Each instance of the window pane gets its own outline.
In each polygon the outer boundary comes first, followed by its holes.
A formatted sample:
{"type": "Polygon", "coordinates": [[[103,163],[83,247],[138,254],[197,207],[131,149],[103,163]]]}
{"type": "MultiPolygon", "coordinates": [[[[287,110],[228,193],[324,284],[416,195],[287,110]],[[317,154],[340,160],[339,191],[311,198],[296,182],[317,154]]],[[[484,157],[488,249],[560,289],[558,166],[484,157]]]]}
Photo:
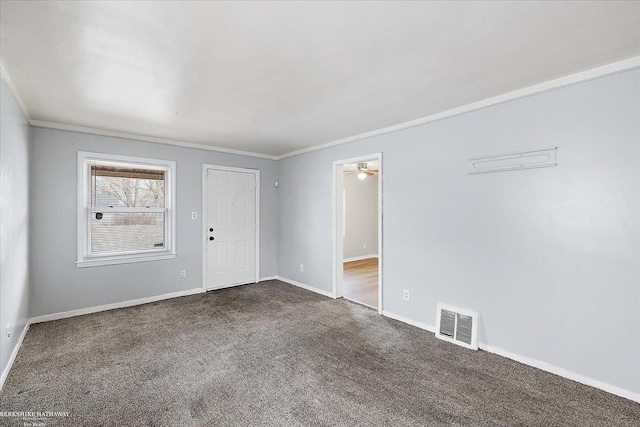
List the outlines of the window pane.
{"type": "Polygon", "coordinates": [[[113,213],[96,211],[92,215],[90,224],[91,230],[91,254],[97,254],[145,250],[164,249],[165,213],[113,213]]]}
{"type": "Polygon", "coordinates": [[[165,170],[147,169],[136,167],[127,167],[96,163],[91,166],[91,198],[93,206],[136,207],[165,207],[165,170]]]}

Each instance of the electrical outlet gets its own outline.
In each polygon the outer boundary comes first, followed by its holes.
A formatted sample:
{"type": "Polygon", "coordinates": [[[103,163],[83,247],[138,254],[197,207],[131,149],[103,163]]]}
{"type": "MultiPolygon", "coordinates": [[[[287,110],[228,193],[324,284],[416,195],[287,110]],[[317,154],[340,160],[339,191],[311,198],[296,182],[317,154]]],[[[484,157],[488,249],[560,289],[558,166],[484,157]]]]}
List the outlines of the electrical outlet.
{"type": "Polygon", "coordinates": [[[304,270],[304,265],[302,264],[301,263],[299,268],[300,272],[303,272],[304,270]]]}
{"type": "Polygon", "coordinates": [[[363,249],[366,249],[366,243],[363,243],[363,249]]]}
{"type": "Polygon", "coordinates": [[[7,324],[6,327],[6,337],[8,340],[11,336],[11,331],[10,324],[7,324]]]}
{"type": "Polygon", "coordinates": [[[197,212],[192,212],[191,215],[192,220],[196,220],[197,218],[197,212]]]}
{"type": "Polygon", "coordinates": [[[410,291],[405,289],[404,291],[403,289],[403,299],[406,301],[410,301],[410,291]]]}
{"type": "Polygon", "coordinates": [[[181,278],[186,278],[187,276],[187,270],[181,270],[180,275],[181,278]]]}

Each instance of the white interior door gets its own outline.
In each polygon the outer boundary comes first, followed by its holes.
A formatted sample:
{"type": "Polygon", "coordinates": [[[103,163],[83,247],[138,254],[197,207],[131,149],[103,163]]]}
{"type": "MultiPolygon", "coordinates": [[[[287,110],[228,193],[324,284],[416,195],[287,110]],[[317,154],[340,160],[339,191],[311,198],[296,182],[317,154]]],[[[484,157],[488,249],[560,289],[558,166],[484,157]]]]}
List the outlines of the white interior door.
{"type": "Polygon", "coordinates": [[[255,282],[256,262],[256,174],[212,169],[207,169],[206,182],[206,216],[204,223],[206,230],[206,289],[212,289],[247,283],[255,282]]]}

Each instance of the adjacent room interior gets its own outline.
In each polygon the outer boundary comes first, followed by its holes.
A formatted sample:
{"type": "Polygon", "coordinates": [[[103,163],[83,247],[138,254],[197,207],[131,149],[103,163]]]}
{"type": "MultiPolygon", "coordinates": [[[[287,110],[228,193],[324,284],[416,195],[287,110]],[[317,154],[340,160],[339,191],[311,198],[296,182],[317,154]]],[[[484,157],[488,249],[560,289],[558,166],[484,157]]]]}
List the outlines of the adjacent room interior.
{"type": "Polygon", "coordinates": [[[0,425],[308,426],[401,425],[442,426],[637,426],[640,419],[640,262],[640,1],[416,2],[0,1],[0,425]]]}
{"type": "Polygon", "coordinates": [[[345,298],[377,310],[379,295],[379,270],[378,266],[380,241],[379,230],[379,205],[378,200],[380,164],[378,160],[372,159],[365,161],[344,164],[342,168],[343,172],[342,188],[343,196],[343,236],[342,240],[343,248],[343,294],[345,298]]]}

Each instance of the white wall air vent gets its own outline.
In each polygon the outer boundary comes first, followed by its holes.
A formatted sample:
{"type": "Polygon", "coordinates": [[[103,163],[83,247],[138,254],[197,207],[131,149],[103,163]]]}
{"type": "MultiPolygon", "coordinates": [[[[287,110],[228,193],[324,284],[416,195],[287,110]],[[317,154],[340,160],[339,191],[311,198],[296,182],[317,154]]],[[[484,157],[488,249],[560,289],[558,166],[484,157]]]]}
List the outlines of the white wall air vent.
{"type": "Polygon", "coordinates": [[[478,313],[473,311],[454,307],[445,304],[437,303],[436,337],[474,350],[478,350],[478,313]]]}

